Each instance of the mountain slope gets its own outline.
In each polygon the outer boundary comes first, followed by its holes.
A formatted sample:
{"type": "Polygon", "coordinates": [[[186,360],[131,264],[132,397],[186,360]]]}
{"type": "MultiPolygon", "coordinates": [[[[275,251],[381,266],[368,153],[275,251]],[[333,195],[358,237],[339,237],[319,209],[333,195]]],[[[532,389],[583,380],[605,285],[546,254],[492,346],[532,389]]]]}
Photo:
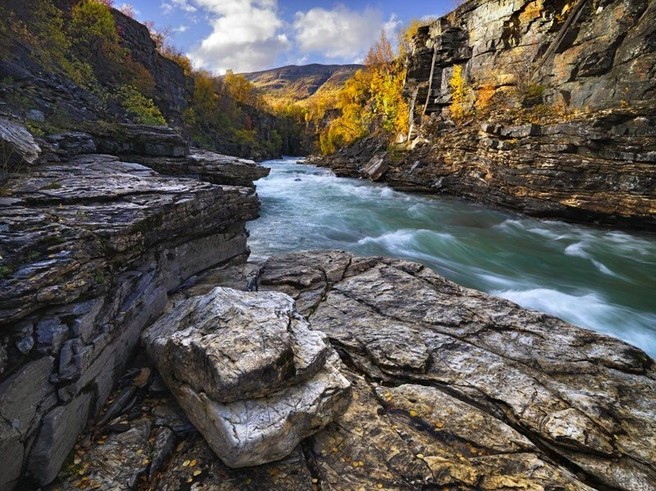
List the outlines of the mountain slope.
{"type": "Polygon", "coordinates": [[[362,65],[331,65],[312,64],[300,66],[293,65],[257,72],[241,74],[248,80],[264,92],[266,97],[276,100],[286,99],[292,102],[306,99],[319,92],[330,91],[340,88],[362,65]]]}

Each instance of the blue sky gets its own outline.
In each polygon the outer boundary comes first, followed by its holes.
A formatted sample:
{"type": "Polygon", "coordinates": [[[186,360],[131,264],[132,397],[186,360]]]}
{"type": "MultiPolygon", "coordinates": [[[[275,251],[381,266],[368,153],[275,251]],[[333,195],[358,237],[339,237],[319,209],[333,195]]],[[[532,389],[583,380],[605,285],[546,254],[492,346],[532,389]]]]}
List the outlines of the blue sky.
{"type": "MultiPolygon", "coordinates": [[[[391,39],[395,39],[395,31],[414,18],[438,17],[455,7],[454,0],[415,1],[411,0],[381,0],[340,2],[317,0],[133,0],[129,3],[133,8],[139,21],[154,21],[156,28],[170,30],[172,44],[189,56],[196,68],[204,68],[215,73],[224,73],[226,69],[242,72],[256,71],[291,64],[323,63],[336,64],[361,62],[369,48],[384,28],[391,39]]],[[[119,0],[115,0],[117,8],[125,4],[119,0]]]]}

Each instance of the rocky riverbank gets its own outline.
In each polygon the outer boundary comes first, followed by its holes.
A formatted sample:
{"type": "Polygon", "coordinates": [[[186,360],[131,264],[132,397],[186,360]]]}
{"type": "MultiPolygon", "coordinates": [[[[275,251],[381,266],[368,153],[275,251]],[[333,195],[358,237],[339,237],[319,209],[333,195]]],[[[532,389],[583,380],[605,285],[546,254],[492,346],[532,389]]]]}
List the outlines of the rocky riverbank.
{"type": "Polygon", "coordinates": [[[243,260],[248,256],[246,222],[258,217],[259,204],[252,182],[269,171],[250,162],[212,154],[191,152],[175,132],[162,128],[126,126],[120,148],[137,155],[129,158],[97,152],[104,144],[101,138],[82,133],[63,134],[35,140],[21,125],[0,119],[3,155],[10,155],[4,170],[10,173],[0,196],[0,393],[0,460],[4,462],[0,480],[0,489],[11,489],[20,479],[24,486],[40,486],[53,481],[79,434],[98,413],[135,350],[142,330],[163,312],[169,293],[198,272],[221,263],[243,260]],[[166,176],[134,161],[143,158],[176,159],[187,175],[207,177],[215,184],[187,178],[166,176]],[[250,186],[233,186],[236,167],[244,169],[239,182],[250,186]]]}
{"type": "Polygon", "coordinates": [[[653,489],[656,481],[656,419],[652,409],[656,403],[656,374],[653,360],[639,350],[621,342],[456,285],[418,264],[382,258],[357,258],[342,252],[293,254],[268,260],[262,264],[220,269],[201,275],[195,285],[179,293],[170,309],[193,300],[200,316],[220,308],[236,323],[245,316],[257,316],[260,323],[276,322],[288,301],[280,297],[280,310],[265,314],[248,298],[270,303],[270,289],[291,295],[312,330],[324,332],[341,357],[340,372],[351,384],[352,400],[345,413],[312,437],[306,438],[282,461],[234,470],[224,465],[190,424],[148,361],[138,357],[98,424],[80,440],[68,467],[53,489],[97,488],[138,489],[283,489],[473,489],[653,489]],[[226,295],[215,285],[244,286],[257,270],[260,293],[244,293],[241,308],[225,310],[225,300],[213,307],[199,299],[226,295]]]}
{"type": "Polygon", "coordinates": [[[483,122],[471,121],[463,126],[445,128],[427,138],[420,138],[407,145],[392,148],[371,137],[327,157],[311,159],[312,163],[331,168],[340,176],[366,178],[387,183],[398,190],[463,197],[478,202],[510,208],[537,217],[564,219],[579,222],[591,222],[620,227],[649,230],[656,230],[656,113],[652,107],[639,109],[618,109],[602,111],[581,120],[569,122],[515,125],[500,117],[483,122]]]}
{"type": "Polygon", "coordinates": [[[357,258],[342,252],[300,253],[248,265],[245,222],[257,217],[259,204],[251,182],[269,171],[250,162],[187,148],[170,129],[131,126],[121,129],[122,141],[75,132],[36,139],[16,123],[4,120],[1,125],[8,172],[2,191],[0,338],[0,453],[5,466],[0,488],[97,489],[415,489],[427,486],[466,489],[550,488],[651,490],[656,479],[656,377],[653,360],[634,346],[450,283],[419,264],[383,258],[357,258]],[[97,153],[109,145],[117,155],[97,153]]]}

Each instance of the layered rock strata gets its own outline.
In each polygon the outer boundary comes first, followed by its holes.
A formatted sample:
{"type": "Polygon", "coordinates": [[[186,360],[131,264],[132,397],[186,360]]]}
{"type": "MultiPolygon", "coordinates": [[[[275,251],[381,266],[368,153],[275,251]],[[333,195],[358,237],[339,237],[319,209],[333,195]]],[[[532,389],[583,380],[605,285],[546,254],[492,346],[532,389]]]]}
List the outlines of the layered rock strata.
{"type": "Polygon", "coordinates": [[[143,155],[132,155],[131,159],[144,164],[163,174],[198,178],[204,181],[220,184],[226,184],[238,186],[253,186],[253,182],[269,174],[269,169],[257,164],[250,160],[219,154],[196,148],[191,148],[189,154],[183,157],[172,157],[166,158],[148,157],[143,155]]]}
{"type": "MultiPolygon", "coordinates": [[[[352,401],[345,413],[320,432],[302,442],[286,459],[255,467],[231,469],[218,460],[204,439],[184,432],[177,403],[157,392],[155,381],[145,390],[139,406],[114,416],[113,427],[103,429],[88,459],[83,440],[76,455],[86,472],[63,480],[55,489],[73,489],[82,485],[121,486],[99,462],[109,458],[134,473],[149,475],[149,485],[166,491],[194,488],[223,490],[256,489],[298,490],[303,489],[480,489],[653,490],[656,479],[656,377],[654,361],[641,351],[618,340],[579,328],[547,315],[523,309],[513,303],[455,285],[418,264],[382,258],[356,258],[343,252],[301,253],[269,260],[261,266],[259,277],[260,290],[278,290],[291,295],[312,328],[325,332],[344,363],[340,371],[352,385],[352,401]],[[152,464],[139,455],[162,455],[167,427],[178,436],[165,466],[152,464]],[[125,454],[117,450],[119,441],[132,441],[145,424],[151,433],[125,454]]],[[[219,272],[200,279],[193,291],[212,290],[210,282],[219,277],[230,283],[230,274],[219,272]]],[[[237,301],[250,302],[249,293],[237,301]]]]}
{"type": "Polygon", "coordinates": [[[595,110],[614,108],[624,104],[653,101],[656,85],[654,74],[656,62],[656,26],[652,21],[656,14],[656,2],[652,0],[519,0],[469,0],[447,15],[419,29],[409,61],[406,89],[416,116],[448,113],[448,107],[453,101],[455,66],[461,67],[466,97],[458,103],[474,105],[480,89],[504,90],[515,87],[522,91],[532,85],[541,88],[538,98],[544,97],[548,103],[595,110]]]}
{"type": "Polygon", "coordinates": [[[654,109],[638,110],[634,109],[609,110],[598,113],[591,119],[560,123],[514,125],[507,123],[480,122],[443,130],[427,139],[418,140],[406,151],[387,153],[385,145],[369,140],[316,162],[334,169],[339,176],[362,177],[386,182],[398,190],[460,196],[479,202],[511,208],[537,217],[552,217],[585,222],[596,222],[623,227],[653,230],[656,225],[656,113],[654,109]]]}
{"type": "Polygon", "coordinates": [[[138,344],[140,331],[163,312],[169,293],[194,274],[215,265],[248,257],[246,222],[258,216],[259,203],[252,187],[237,187],[162,176],[151,169],[110,155],[79,153],[96,145],[86,134],[67,134],[44,140],[44,159],[51,163],[32,167],[27,175],[15,175],[3,186],[0,204],[0,459],[4,463],[0,478],[0,489],[10,489],[20,481],[26,487],[38,487],[53,480],[76,440],[77,435],[98,412],[138,344]]]}
{"type": "Polygon", "coordinates": [[[321,332],[310,329],[306,321],[296,312],[293,300],[285,294],[274,292],[257,293],[218,288],[203,296],[197,296],[173,306],[171,311],[146,330],[142,339],[159,372],[191,421],[203,435],[214,452],[231,468],[257,465],[281,459],[289,455],[300,441],[322,429],[347,407],[350,397],[350,384],[338,371],[339,359],[321,332]]]}

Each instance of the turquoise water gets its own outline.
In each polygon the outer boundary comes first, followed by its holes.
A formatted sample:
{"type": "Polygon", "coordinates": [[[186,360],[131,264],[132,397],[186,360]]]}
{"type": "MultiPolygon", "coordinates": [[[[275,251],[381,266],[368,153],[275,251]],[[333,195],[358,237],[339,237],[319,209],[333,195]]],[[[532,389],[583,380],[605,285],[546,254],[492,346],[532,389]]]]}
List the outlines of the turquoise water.
{"type": "Polygon", "coordinates": [[[251,235],[249,243],[254,256],[266,256],[293,251],[336,249],[349,251],[359,255],[385,255],[420,262],[459,284],[511,300],[525,307],[550,313],[577,325],[615,336],[639,347],[656,357],[656,235],[603,230],[556,221],[537,220],[458,200],[405,194],[364,180],[337,178],[328,170],[296,163],[296,158],[264,162],[272,169],[270,176],[256,182],[262,205],[261,218],[248,224],[251,235]]]}

